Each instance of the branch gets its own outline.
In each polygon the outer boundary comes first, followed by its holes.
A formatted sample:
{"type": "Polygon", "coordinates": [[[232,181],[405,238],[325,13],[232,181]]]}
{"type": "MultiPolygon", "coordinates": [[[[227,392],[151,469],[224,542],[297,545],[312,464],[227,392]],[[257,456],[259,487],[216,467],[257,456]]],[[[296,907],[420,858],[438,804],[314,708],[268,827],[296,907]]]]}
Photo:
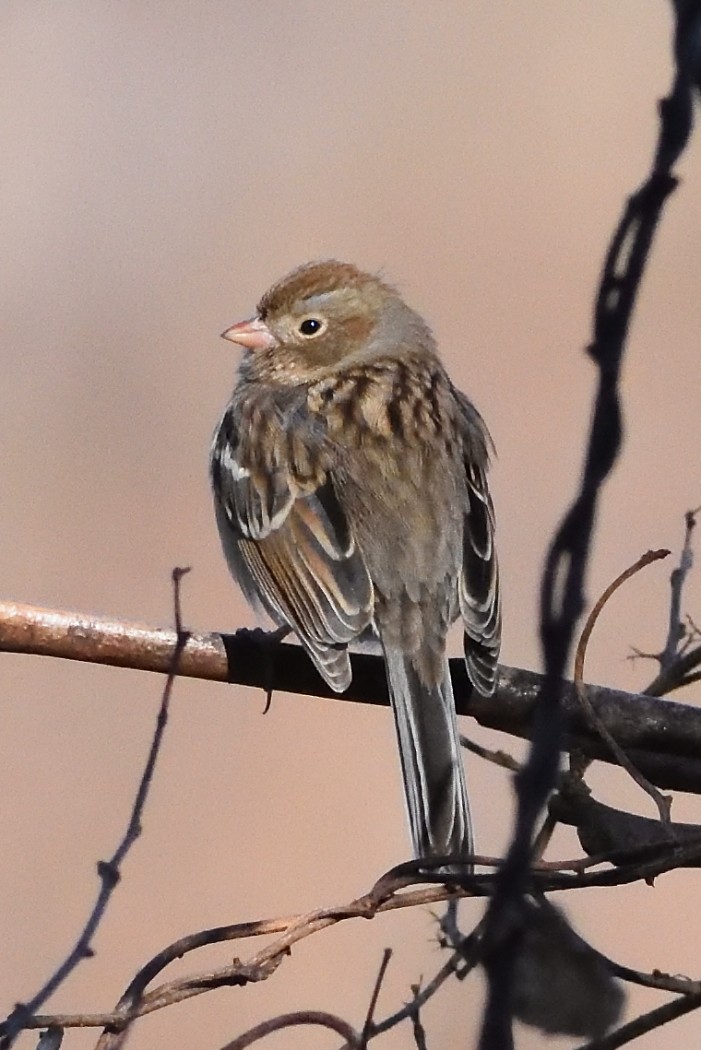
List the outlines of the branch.
{"type": "Polygon", "coordinates": [[[693,565],[694,558],[692,540],[697,518],[701,506],[685,513],[685,537],[678,565],[670,574],[670,606],[667,637],[663,651],[653,656],[659,663],[660,669],[652,683],[643,691],[650,695],[660,696],[682,687],[697,678],[694,671],[701,661],[701,647],[692,647],[700,633],[689,616],[687,624],[681,620],[682,594],[685,583],[693,565]]]}
{"type": "MultiPolygon", "coordinates": [[[[352,653],[353,682],[343,695],[334,694],[317,674],[300,646],[270,642],[270,636],[261,630],[241,630],[232,635],[189,633],[178,663],[178,675],[268,690],[272,681],[273,689],[335,700],[388,706],[384,666],[380,656],[352,653]]],[[[0,651],[48,656],[168,674],[177,643],[177,632],[167,629],[9,602],[0,602],[0,651]]],[[[589,685],[585,691],[598,716],[645,776],[659,787],[701,794],[701,709],[649,696],[589,685]]],[[[533,715],[543,678],[535,672],[502,666],[496,696],[486,699],[471,691],[461,657],[450,661],[457,713],[473,716],[481,725],[529,740],[533,715]]],[[[562,682],[561,700],[567,719],[566,747],[579,749],[589,757],[613,763],[611,753],[582,715],[574,684],[562,682]]]]}
{"type": "Polygon", "coordinates": [[[105,913],[113,893],[121,878],[121,866],[131,848],[141,833],[141,821],[150,789],[168,718],[170,699],[178,669],[178,664],[187,636],[182,630],[180,595],[180,583],[183,575],[190,570],[175,568],[172,573],[175,631],[166,671],[167,677],[164,687],[153,737],[125,833],[109,861],[100,861],[97,866],[100,883],[96,901],[74,946],[66,958],[29,1002],[18,1004],[2,1026],[0,1046],[4,1050],[9,1050],[19,1033],[25,1026],[26,1019],[38,1010],[84,959],[93,956],[92,940],[105,913]]]}
{"type": "MultiPolygon", "coordinates": [[[[271,685],[277,690],[334,700],[388,706],[388,699],[382,657],[364,653],[351,655],[353,681],[345,694],[334,694],[317,674],[303,650],[297,645],[270,642],[270,635],[260,630],[241,630],[232,635],[189,632],[178,663],[178,675],[268,690],[271,685]]],[[[0,651],[48,656],[168,674],[177,644],[177,633],[172,630],[0,600],[0,651]]],[[[641,772],[658,787],[701,794],[701,710],[693,706],[588,684],[585,691],[598,716],[641,772]]],[[[502,665],[496,694],[487,700],[471,690],[461,657],[450,661],[457,712],[475,718],[480,725],[530,740],[534,710],[544,677],[534,672],[502,665]]],[[[583,715],[573,683],[562,682],[561,699],[567,722],[565,747],[579,749],[590,758],[614,763],[611,753],[583,715]]]]}
{"type": "Polygon", "coordinates": [[[658,809],[659,816],[662,823],[669,825],[672,799],[658,791],[640,771],[630,759],[615,737],[598,717],[587,696],[583,686],[584,666],[587,644],[599,615],[608,600],[624,582],[652,562],[668,556],[671,551],[664,549],[653,551],[649,550],[632,565],[625,570],[607,587],[590,612],[576,650],[574,671],[577,693],[589,720],[610,749],[616,761],[653,800],[658,809]]]}
{"type": "Polygon", "coordinates": [[[664,205],[677,183],[671,169],[686,145],[692,128],[692,59],[694,84],[697,80],[699,9],[695,6],[688,18],[678,7],[675,46],[675,78],[668,97],[661,103],[659,135],[650,171],[640,189],[628,199],[608,249],[595,302],[593,338],[588,350],[598,369],[598,383],[579,490],[553,536],[546,558],[541,583],[540,631],[545,673],[535,717],[528,761],[516,779],[516,814],[512,838],[486,917],[485,940],[491,942],[484,961],[488,985],[480,1042],[480,1050],[512,1050],[513,979],[519,950],[520,933],[509,928],[509,916],[525,894],[536,822],[556,781],[565,728],[561,699],[561,686],[573,640],[575,627],[584,607],[584,582],[600,494],[620,452],[622,434],[619,377],[632,314],[664,205]]]}
{"type": "MultiPolygon", "coordinates": [[[[98,1043],[100,1050],[117,1047],[134,1019],[217,988],[243,986],[268,979],[291,955],[291,948],[302,940],[340,922],[356,918],[370,919],[387,911],[432,904],[465,896],[489,897],[493,893],[496,873],[471,874],[459,878],[465,889],[442,885],[408,889],[410,885],[428,881],[425,859],[398,866],[386,874],[367,893],[351,902],[300,915],[249,922],[193,933],[162,949],[134,978],[113,1011],[94,1014],[24,1016],[23,1027],[28,1030],[77,1027],[108,1027],[98,1043]],[[264,936],[275,933],[280,936],[245,960],[238,958],[224,967],[173,979],[147,991],[147,987],[169,964],[205,945],[264,936]]],[[[585,862],[552,862],[534,867],[529,874],[528,891],[539,894],[597,887],[610,887],[650,880],[681,866],[701,863],[701,839],[683,845],[660,841],[611,853],[610,858],[595,857],[585,862]],[[615,866],[595,871],[606,860],[615,866]]],[[[414,1013],[452,972],[458,972],[457,960],[452,957],[414,1002],[400,1013],[372,1026],[370,1035],[378,1035],[414,1013]]],[[[477,930],[461,945],[461,955],[467,956],[467,970],[478,960],[477,930]]],[[[469,860],[475,865],[499,870],[501,860],[477,855],[469,860]]],[[[445,864],[445,858],[435,858],[437,868],[445,864]]],[[[7,1024],[0,1025],[0,1036],[7,1033],[7,1024]]]]}
{"type": "Polygon", "coordinates": [[[273,1032],[296,1026],[303,1025],[307,1026],[314,1025],[325,1027],[332,1030],[345,1039],[346,1045],[355,1050],[361,1050],[361,1038],[358,1034],[347,1022],[333,1014],[321,1011],[297,1011],[275,1017],[262,1022],[225,1045],[221,1050],[244,1050],[273,1032]]]}
{"type": "MultiPolygon", "coordinates": [[[[569,782],[550,799],[549,811],[561,823],[576,827],[579,840],[584,851],[591,857],[605,857],[615,863],[616,856],[620,851],[648,845],[701,844],[701,825],[677,822],[663,823],[658,820],[639,816],[606,805],[592,798],[588,790],[580,783],[569,782]]],[[[701,857],[690,857],[683,866],[698,867],[701,863],[701,857]]]]}

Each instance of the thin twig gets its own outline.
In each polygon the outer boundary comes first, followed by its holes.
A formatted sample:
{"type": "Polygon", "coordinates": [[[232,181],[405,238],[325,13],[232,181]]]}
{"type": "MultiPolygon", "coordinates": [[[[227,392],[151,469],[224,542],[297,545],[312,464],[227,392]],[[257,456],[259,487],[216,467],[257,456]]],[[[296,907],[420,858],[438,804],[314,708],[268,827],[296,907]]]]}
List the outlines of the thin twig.
{"type": "Polygon", "coordinates": [[[655,679],[643,690],[641,695],[646,695],[658,697],[663,696],[697,681],[699,677],[695,670],[701,663],[701,645],[686,651],[683,655],[679,655],[666,671],[658,673],[655,679]]]}
{"type": "Polygon", "coordinates": [[[430,999],[451,976],[457,976],[468,970],[460,953],[456,951],[451,956],[435,975],[412,1000],[399,1010],[381,1021],[373,1024],[369,1033],[369,1038],[373,1038],[390,1030],[406,1020],[413,1018],[416,1012],[426,1004],[430,999]]]}
{"type": "Polygon", "coordinates": [[[392,949],[388,948],[384,950],[383,955],[378,973],[370,1000],[360,1039],[361,1050],[365,1050],[368,1041],[370,1037],[370,1032],[372,1027],[374,1014],[377,1004],[381,988],[392,954],[392,949]]]}
{"type": "Polygon", "coordinates": [[[550,812],[547,812],[541,826],[534,839],[532,854],[532,860],[534,864],[541,860],[551,840],[558,822],[554,815],[550,812]]]}
{"type": "Polygon", "coordinates": [[[580,683],[584,681],[584,670],[587,646],[599,615],[610,598],[626,581],[646,567],[654,562],[668,557],[671,552],[667,549],[660,549],[646,551],[636,562],[621,573],[605,589],[591,610],[587,618],[576,649],[574,665],[574,680],[580,683]]]}
{"type": "Polygon", "coordinates": [[[614,1050],[667,1023],[693,1011],[701,1007],[701,992],[696,994],[687,996],[683,995],[676,999],[642,1015],[610,1032],[605,1036],[580,1045],[576,1050],[614,1050]]]}
{"type": "Polygon", "coordinates": [[[608,600],[624,582],[647,566],[668,556],[671,551],[664,549],[647,551],[636,562],[621,573],[604,591],[590,612],[580,638],[575,657],[574,678],[579,700],[589,720],[610,749],[616,760],[642,790],[651,797],[657,807],[661,822],[669,827],[671,821],[671,810],[672,798],[659,792],[638,769],[621,747],[593,707],[585,691],[583,679],[587,645],[599,616],[608,600]]]}
{"type": "Polygon", "coordinates": [[[369,1038],[373,1038],[390,1030],[406,1020],[412,1018],[418,1010],[426,1004],[445,982],[449,978],[456,975],[465,968],[460,952],[454,952],[447,961],[438,971],[435,975],[412,1000],[397,1011],[381,1021],[373,1024],[369,1033],[369,1038]]]}
{"type": "Polygon", "coordinates": [[[415,984],[411,986],[413,998],[412,1004],[413,1008],[411,1015],[414,1040],[417,1050],[427,1050],[426,1034],[423,1026],[420,1020],[420,1012],[417,1003],[421,994],[421,989],[420,984],[415,984]]]}
{"type": "Polygon", "coordinates": [[[660,659],[661,671],[668,670],[676,657],[680,640],[683,638],[684,631],[681,614],[682,594],[685,581],[693,565],[692,534],[696,524],[696,516],[701,508],[697,507],[693,510],[687,511],[685,518],[685,536],[678,566],[670,573],[670,608],[667,637],[660,659]]]}
{"type": "Polygon", "coordinates": [[[491,763],[507,770],[513,773],[518,773],[522,768],[521,764],[507,752],[501,749],[497,750],[487,748],[461,733],[460,738],[461,747],[481,758],[491,763]]]}
{"type": "Polygon", "coordinates": [[[670,991],[677,994],[694,995],[701,993],[701,981],[695,980],[677,975],[671,975],[657,971],[650,973],[635,970],[607,958],[608,963],[614,976],[629,983],[662,991],[670,991]]]}
{"type": "Polygon", "coordinates": [[[179,659],[188,637],[182,630],[180,606],[180,581],[188,569],[175,568],[172,575],[177,642],[172,654],[169,673],[163,690],[153,738],[124,836],[109,861],[98,861],[97,869],[101,884],[92,910],[72,950],[39,991],[25,1004],[19,1004],[4,1022],[0,1039],[0,1050],[9,1050],[22,1029],[26,1027],[27,1019],[36,1013],[47,1000],[83,960],[93,956],[92,941],[121,876],[121,866],[133,844],[141,834],[142,818],[152,781],[167,721],[170,699],[177,672],[179,659]]]}
{"type": "MultiPolygon", "coordinates": [[[[624,571],[607,587],[592,608],[583,627],[575,653],[574,668],[574,680],[579,700],[591,724],[610,748],[614,757],[648,793],[653,792],[653,799],[662,798],[629,760],[596,712],[585,693],[583,678],[587,647],[598,618],[607,601],[624,582],[647,565],[669,555],[669,550],[646,551],[635,564],[624,571]]],[[[534,862],[542,858],[551,840],[558,822],[551,810],[546,816],[534,840],[533,855],[534,862]]],[[[571,752],[571,767],[573,772],[576,764],[577,775],[582,778],[588,762],[582,760],[581,754],[578,750],[575,761],[571,752]]],[[[668,822],[670,802],[666,809],[668,822]]]]}
{"type": "MultiPolygon", "coordinates": [[[[685,639],[686,633],[681,614],[683,588],[693,565],[693,552],[692,539],[697,517],[701,510],[701,505],[685,513],[685,537],[678,565],[670,575],[670,607],[666,642],[662,652],[657,658],[661,667],[656,677],[644,691],[650,695],[662,695],[688,683],[687,673],[701,660],[701,647],[689,652],[689,646],[680,645],[685,639]]],[[[693,638],[693,632],[687,640],[690,645],[693,638]]]]}
{"type": "Polygon", "coordinates": [[[262,1022],[223,1046],[220,1050],[245,1050],[254,1043],[266,1037],[274,1032],[300,1025],[309,1026],[314,1025],[326,1027],[341,1036],[352,1050],[361,1050],[362,1045],[358,1033],[347,1022],[335,1015],[321,1011],[296,1011],[274,1017],[262,1022]]]}

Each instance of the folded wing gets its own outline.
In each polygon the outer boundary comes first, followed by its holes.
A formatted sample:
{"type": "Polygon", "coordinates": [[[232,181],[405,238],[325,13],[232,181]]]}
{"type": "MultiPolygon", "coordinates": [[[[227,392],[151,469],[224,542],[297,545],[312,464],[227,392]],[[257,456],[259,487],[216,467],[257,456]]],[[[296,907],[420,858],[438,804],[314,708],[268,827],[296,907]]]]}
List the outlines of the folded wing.
{"type": "Polygon", "coordinates": [[[368,573],[350,530],[321,457],[315,457],[309,441],[298,455],[295,444],[281,433],[280,440],[268,444],[268,462],[253,461],[246,454],[246,436],[231,409],[215,435],[210,464],[215,481],[215,509],[222,543],[229,566],[250,602],[264,609],[278,625],[290,625],[333,690],[342,691],[350,685],[351,671],[346,646],[372,622],[373,591],[368,573]]]}
{"type": "Polygon", "coordinates": [[[461,413],[465,475],[467,486],[468,508],[464,518],[463,537],[463,561],[458,590],[460,609],[464,627],[464,646],[467,669],[471,682],[482,695],[490,696],[495,690],[501,637],[501,608],[498,564],[495,546],[495,516],[487,481],[490,439],[482,419],[467,398],[458,394],[461,413]]]}

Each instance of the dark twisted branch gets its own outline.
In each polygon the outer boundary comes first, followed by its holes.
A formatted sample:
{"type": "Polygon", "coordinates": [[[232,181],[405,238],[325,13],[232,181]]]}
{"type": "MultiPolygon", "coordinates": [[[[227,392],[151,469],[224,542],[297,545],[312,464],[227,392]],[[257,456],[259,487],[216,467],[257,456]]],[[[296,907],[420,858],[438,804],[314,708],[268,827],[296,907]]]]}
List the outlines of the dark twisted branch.
{"type": "Polygon", "coordinates": [[[688,141],[692,125],[692,88],[698,73],[699,5],[676,5],[675,79],[669,94],[660,107],[660,131],[649,176],[636,194],[629,198],[607,253],[594,310],[594,337],[588,351],[599,369],[598,383],[580,490],[556,531],[548,551],[542,579],[540,625],[545,670],[544,681],[535,714],[530,758],[517,778],[517,810],[513,836],[488,914],[485,933],[488,992],[480,1043],[482,1050],[512,1050],[512,989],[520,934],[508,926],[510,917],[525,892],[536,821],[556,781],[565,725],[561,703],[561,684],[572,646],[575,628],[584,606],[584,581],[599,496],[604,481],[612,469],[620,449],[622,427],[618,382],[627,335],[640,284],[664,204],[677,184],[671,170],[688,141]]]}

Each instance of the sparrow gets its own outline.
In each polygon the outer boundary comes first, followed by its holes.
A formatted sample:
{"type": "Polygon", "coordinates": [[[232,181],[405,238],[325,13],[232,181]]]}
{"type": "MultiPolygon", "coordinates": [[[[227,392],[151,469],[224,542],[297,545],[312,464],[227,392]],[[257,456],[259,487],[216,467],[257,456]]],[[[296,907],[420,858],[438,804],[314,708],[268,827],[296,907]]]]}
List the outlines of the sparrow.
{"type": "Polygon", "coordinates": [[[348,263],[329,260],[305,264],[278,281],[261,298],[254,318],[230,326],[222,336],[245,349],[236,385],[215,432],[211,449],[210,472],[218,530],[230,571],[252,606],[267,613],[277,625],[292,629],[329,687],[342,693],[352,681],[348,647],[371,629],[381,643],[396,728],[414,857],[421,859],[473,853],[472,826],[446,649],[447,629],[461,617],[467,673],[474,688],[487,697],[495,691],[501,620],[494,512],[486,479],[492,442],[478,410],[449,380],[428,325],[387,282],[348,263]]]}

